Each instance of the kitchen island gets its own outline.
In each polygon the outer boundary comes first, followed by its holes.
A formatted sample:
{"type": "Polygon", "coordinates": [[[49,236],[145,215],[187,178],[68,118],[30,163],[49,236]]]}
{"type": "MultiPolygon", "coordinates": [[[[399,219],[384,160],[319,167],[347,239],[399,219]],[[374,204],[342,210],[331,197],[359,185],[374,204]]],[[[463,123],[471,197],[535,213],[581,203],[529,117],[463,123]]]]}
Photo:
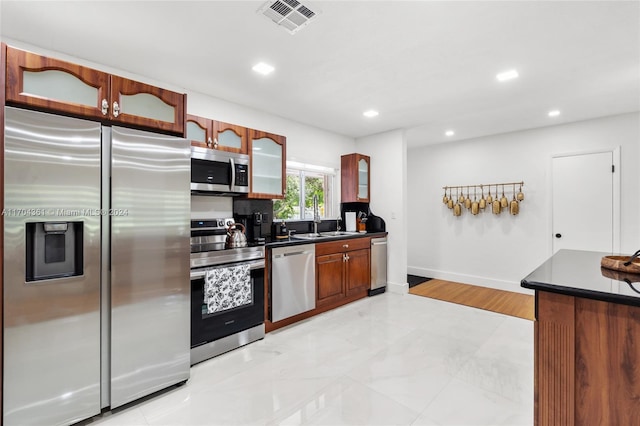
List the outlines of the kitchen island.
{"type": "Polygon", "coordinates": [[[535,368],[535,425],[637,425],[640,418],[640,292],[640,276],[620,275],[600,267],[600,259],[609,253],[569,250],[561,250],[521,281],[521,286],[535,290],[536,306],[536,321],[534,326],[535,368]]]}

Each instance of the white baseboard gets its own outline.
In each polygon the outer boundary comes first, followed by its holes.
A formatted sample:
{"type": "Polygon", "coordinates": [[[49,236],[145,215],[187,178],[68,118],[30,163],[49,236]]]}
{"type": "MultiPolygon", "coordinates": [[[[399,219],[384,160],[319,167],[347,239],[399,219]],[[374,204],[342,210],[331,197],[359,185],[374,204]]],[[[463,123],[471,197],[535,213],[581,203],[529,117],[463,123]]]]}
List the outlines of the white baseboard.
{"type": "Polygon", "coordinates": [[[409,288],[408,283],[397,283],[387,282],[387,283],[386,287],[388,292],[399,294],[408,294],[408,292],[409,288]]]}
{"type": "Polygon", "coordinates": [[[409,267],[407,269],[407,273],[409,274],[444,280],[451,281],[502,290],[521,293],[531,295],[535,294],[533,290],[527,289],[520,286],[520,282],[515,282],[471,275],[462,274],[417,267],[409,267]]]}

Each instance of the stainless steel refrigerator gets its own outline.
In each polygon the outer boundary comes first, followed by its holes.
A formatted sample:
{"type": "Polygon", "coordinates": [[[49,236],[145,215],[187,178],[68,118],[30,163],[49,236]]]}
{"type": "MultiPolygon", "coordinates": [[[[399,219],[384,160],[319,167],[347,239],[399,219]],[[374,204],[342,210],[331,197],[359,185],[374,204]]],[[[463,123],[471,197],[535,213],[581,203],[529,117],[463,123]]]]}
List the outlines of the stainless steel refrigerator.
{"type": "Polygon", "coordinates": [[[4,198],[4,347],[3,418],[5,426],[36,424],[70,424],[100,413],[102,408],[114,408],[188,379],[190,362],[190,287],[189,268],[190,148],[185,139],[125,128],[103,126],[97,122],[5,107],[4,198]]]}

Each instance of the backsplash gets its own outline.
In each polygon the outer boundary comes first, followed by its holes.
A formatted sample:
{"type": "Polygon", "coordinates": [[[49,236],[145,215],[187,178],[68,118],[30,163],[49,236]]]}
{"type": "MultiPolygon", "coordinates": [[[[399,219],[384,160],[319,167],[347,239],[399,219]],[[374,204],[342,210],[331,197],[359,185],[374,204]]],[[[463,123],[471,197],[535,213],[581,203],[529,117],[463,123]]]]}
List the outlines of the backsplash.
{"type": "Polygon", "coordinates": [[[233,197],[221,196],[209,196],[195,195],[191,194],[191,219],[229,218],[233,216],[233,197]]]}

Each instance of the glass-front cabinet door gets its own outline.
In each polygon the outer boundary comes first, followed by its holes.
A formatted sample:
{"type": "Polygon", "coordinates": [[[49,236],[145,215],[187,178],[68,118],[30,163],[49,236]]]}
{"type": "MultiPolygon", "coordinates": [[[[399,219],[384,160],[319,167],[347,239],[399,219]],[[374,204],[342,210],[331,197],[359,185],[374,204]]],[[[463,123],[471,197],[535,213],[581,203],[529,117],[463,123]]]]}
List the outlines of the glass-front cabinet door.
{"type": "Polygon", "coordinates": [[[6,99],[8,103],[31,106],[36,108],[62,112],[85,117],[104,118],[109,116],[109,74],[75,64],[46,57],[7,46],[7,70],[6,99]]]}
{"type": "Polygon", "coordinates": [[[184,117],[185,95],[143,83],[116,76],[111,76],[111,114],[114,121],[161,130],[182,135],[184,131],[184,117]]]}
{"type": "Polygon", "coordinates": [[[247,128],[232,124],[213,120],[213,148],[225,151],[247,154],[248,136],[248,130],[247,128]]]}
{"type": "Polygon", "coordinates": [[[369,159],[362,157],[358,159],[358,174],[357,172],[358,180],[358,184],[357,189],[358,193],[357,197],[359,201],[369,201],[369,159]]]}
{"type": "Polygon", "coordinates": [[[186,139],[190,140],[192,146],[207,148],[211,148],[213,145],[212,130],[212,120],[188,114],[187,113],[185,127],[186,139]]]}
{"type": "Polygon", "coordinates": [[[184,136],[184,117],[185,95],[143,83],[127,79],[75,64],[39,55],[7,46],[7,69],[6,100],[8,104],[29,106],[35,109],[61,112],[70,115],[92,118],[162,131],[184,136]]]}
{"type": "Polygon", "coordinates": [[[286,137],[255,130],[250,130],[249,147],[251,159],[250,174],[251,172],[251,184],[249,198],[280,199],[284,198],[285,182],[286,137]]]}
{"type": "Polygon", "coordinates": [[[370,202],[370,157],[362,154],[355,153],[341,156],[341,202],[370,202]]]}

